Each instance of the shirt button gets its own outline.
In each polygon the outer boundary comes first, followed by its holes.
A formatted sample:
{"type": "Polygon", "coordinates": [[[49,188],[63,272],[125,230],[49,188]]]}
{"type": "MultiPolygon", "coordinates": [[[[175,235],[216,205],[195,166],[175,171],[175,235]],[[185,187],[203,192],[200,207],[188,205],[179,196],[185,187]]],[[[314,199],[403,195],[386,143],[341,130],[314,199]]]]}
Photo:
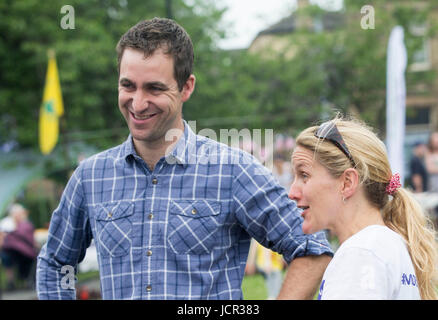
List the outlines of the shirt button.
{"type": "Polygon", "coordinates": [[[152,255],[152,251],[150,250],[147,251],[147,256],[151,256],[152,255]]]}
{"type": "Polygon", "coordinates": [[[197,212],[197,211],[194,207],[191,212],[194,216],[197,212]]]}
{"type": "Polygon", "coordinates": [[[150,292],[152,290],[152,286],[150,285],[149,284],[146,288],[146,291],[150,292]]]}
{"type": "Polygon", "coordinates": [[[148,216],[149,220],[152,220],[154,216],[151,212],[148,216]]]}
{"type": "Polygon", "coordinates": [[[158,182],[159,181],[155,178],[152,179],[152,184],[156,185],[158,182]]]}
{"type": "Polygon", "coordinates": [[[108,218],[111,218],[113,214],[111,213],[113,212],[109,212],[108,214],[108,218]]]}

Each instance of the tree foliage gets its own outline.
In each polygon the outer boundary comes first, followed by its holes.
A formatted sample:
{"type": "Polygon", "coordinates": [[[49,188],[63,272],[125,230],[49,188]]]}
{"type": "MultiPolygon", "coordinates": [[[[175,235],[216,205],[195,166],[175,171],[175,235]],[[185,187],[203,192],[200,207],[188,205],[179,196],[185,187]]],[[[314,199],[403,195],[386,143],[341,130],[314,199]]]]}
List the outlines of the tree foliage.
{"type": "Polygon", "coordinates": [[[205,74],[199,86],[202,90],[198,95],[205,95],[202,99],[196,100],[194,108],[196,115],[207,123],[225,126],[273,128],[278,131],[288,131],[295,134],[307,126],[331,116],[338,111],[359,117],[384,132],[385,123],[387,47],[390,33],[394,26],[401,25],[404,29],[406,46],[408,54],[408,65],[406,76],[408,94],[419,93],[418,88],[423,88],[421,94],[428,94],[432,92],[436,72],[432,69],[414,72],[410,70],[415,55],[422,46],[426,38],[435,36],[437,26],[435,17],[437,9],[432,1],[424,1],[419,5],[412,1],[378,1],[344,0],[344,10],[337,13],[335,26],[328,30],[316,30],[315,25],[323,20],[328,13],[317,6],[311,6],[301,9],[294,13],[294,17],[307,20],[306,28],[297,28],[292,32],[275,36],[279,40],[288,42],[289,46],[281,51],[266,46],[258,55],[247,51],[217,53],[211,64],[210,73],[205,74]],[[360,10],[366,5],[374,8],[374,28],[364,29],[361,23],[366,14],[360,10]],[[427,32],[423,34],[416,33],[414,28],[425,25],[427,32]],[[295,50],[295,54],[290,58],[289,50],[295,50]]]}
{"type": "MultiPolygon", "coordinates": [[[[198,128],[270,128],[295,133],[336,110],[356,113],[373,125],[381,127],[385,121],[386,51],[390,29],[399,24],[405,28],[405,37],[410,63],[425,37],[412,34],[412,26],[420,24],[428,25],[428,36],[434,35],[436,28],[432,15],[433,1],[426,1],[426,6],[413,6],[413,1],[344,0],[344,9],[341,13],[346,18],[340,27],[328,32],[317,32],[313,29],[299,29],[283,36],[297,52],[293,58],[282,52],[275,51],[256,54],[244,50],[224,51],[217,48],[217,40],[225,35],[219,23],[223,11],[218,9],[213,0],[172,0],[173,18],[183,26],[191,36],[195,47],[195,64],[196,88],[192,98],[182,107],[186,120],[197,120],[198,128]],[[375,29],[363,30],[360,23],[362,17],[360,10],[363,5],[372,5],[375,10],[375,29]]],[[[117,107],[117,76],[115,47],[120,36],[131,26],[143,19],[166,15],[166,0],[73,0],[69,3],[75,10],[75,30],[63,30],[59,24],[63,16],[60,12],[63,2],[30,0],[24,1],[0,0],[0,134],[0,143],[14,139],[23,147],[37,148],[38,116],[43,90],[47,61],[47,49],[54,48],[56,52],[65,108],[61,129],[61,144],[78,139],[101,148],[112,146],[124,140],[128,131],[117,107]]],[[[408,91],[422,82],[425,93],[432,88],[430,84],[434,78],[433,71],[407,73],[408,91]]],[[[316,21],[326,13],[315,5],[294,13],[316,21]]]]}
{"type": "MultiPolygon", "coordinates": [[[[61,121],[61,143],[78,139],[85,140],[102,148],[113,145],[126,138],[127,130],[124,121],[117,108],[117,61],[115,47],[121,35],[140,20],[166,15],[165,0],[75,0],[68,2],[74,9],[75,29],[62,29],[60,23],[63,16],[61,9],[65,3],[58,1],[40,1],[36,0],[20,1],[7,0],[0,2],[0,95],[0,143],[10,140],[17,140],[21,147],[37,147],[39,107],[41,103],[47,65],[47,49],[55,48],[65,108],[65,114],[61,121]]],[[[220,30],[216,25],[222,12],[215,8],[213,1],[192,1],[191,6],[180,0],[172,0],[173,18],[185,28],[191,36],[198,57],[207,56],[214,47],[213,40],[221,36],[220,30]]],[[[202,58],[198,58],[198,63],[203,66],[202,58]]]]}

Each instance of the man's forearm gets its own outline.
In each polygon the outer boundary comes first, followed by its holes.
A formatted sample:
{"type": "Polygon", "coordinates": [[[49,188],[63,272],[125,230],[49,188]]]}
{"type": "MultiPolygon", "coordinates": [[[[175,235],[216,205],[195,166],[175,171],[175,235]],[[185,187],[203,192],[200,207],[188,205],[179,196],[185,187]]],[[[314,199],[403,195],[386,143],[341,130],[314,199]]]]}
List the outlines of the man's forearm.
{"type": "Polygon", "coordinates": [[[67,300],[76,299],[76,291],[74,286],[75,276],[72,272],[73,267],[68,268],[62,272],[63,269],[61,265],[58,265],[54,259],[48,259],[45,255],[46,249],[44,246],[37,260],[36,285],[36,289],[39,300],[67,300]]]}
{"type": "Polygon", "coordinates": [[[314,296],[322,279],[322,277],[327,266],[331,259],[331,257],[327,255],[321,255],[319,256],[307,256],[294,259],[289,266],[282,288],[278,297],[278,299],[298,300],[309,299],[313,299],[314,296]]]}

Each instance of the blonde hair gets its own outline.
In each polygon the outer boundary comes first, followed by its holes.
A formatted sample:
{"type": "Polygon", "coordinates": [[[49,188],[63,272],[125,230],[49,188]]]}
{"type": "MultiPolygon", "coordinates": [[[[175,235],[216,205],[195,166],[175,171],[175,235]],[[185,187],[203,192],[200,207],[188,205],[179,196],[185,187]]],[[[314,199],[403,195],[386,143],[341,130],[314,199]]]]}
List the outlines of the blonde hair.
{"type": "MultiPolygon", "coordinates": [[[[364,186],[366,197],[371,204],[381,210],[384,222],[389,228],[398,233],[407,241],[408,248],[415,270],[420,294],[422,299],[437,299],[435,288],[437,281],[436,267],[438,262],[438,253],[433,226],[421,207],[408,190],[399,187],[393,195],[391,200],[385,189],[392,176],[391,170],[387,155],[385,146],[369,126],[355,119],[343,119],[338,115],[333,121],[346,144],[354,162],[354,166],[360,176],[360,183],[364,186]]],[[[353,164],[340,149],[328,140],[319,138],[315,136],[318,126],[313,126],[300,133],[295,143],[313,152],[316,160],[326,167],[333,177],[340,177],[346,169],[351,168],[353,164]]]]}

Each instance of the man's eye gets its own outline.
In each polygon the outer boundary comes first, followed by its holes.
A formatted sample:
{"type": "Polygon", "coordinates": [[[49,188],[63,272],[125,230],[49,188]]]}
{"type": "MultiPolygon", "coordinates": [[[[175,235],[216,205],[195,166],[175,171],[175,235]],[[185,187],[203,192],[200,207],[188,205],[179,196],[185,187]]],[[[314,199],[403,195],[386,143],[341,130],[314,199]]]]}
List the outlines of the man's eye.
{"type": "Polygon", "coordinates": [[[133,84],[132,83],[124,82],[125,83],[121,83],[121,86],[125,88],[133,88],[133,84]]]}

